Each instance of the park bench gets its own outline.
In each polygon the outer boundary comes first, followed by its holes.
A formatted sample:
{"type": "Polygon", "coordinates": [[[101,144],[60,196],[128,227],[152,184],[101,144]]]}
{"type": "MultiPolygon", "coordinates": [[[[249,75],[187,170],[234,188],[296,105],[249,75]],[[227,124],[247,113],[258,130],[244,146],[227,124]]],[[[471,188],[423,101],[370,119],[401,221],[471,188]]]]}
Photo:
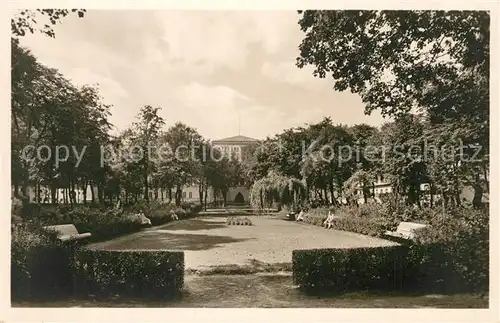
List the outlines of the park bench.
{"type": "Polygon", "coordinates": [[[402,239],[408,240],[413,239],[415,235],[415,231],[424,228],[428,225],[410,222],[401,222],[398,226],[396,230],[397,231],[386,231],[385,234],[387,236],[402,239]]]}
{"type": "Polygon", "coordinates": [[[57,234],[57,238],[63,242],[68,241],[77,241],[91,237],[91,233],[82,233],[81,235],[73,224],[64,224],[66,225],[61,225],[45,226],[44,229],[52,231],[55,231],[57,234]]]}

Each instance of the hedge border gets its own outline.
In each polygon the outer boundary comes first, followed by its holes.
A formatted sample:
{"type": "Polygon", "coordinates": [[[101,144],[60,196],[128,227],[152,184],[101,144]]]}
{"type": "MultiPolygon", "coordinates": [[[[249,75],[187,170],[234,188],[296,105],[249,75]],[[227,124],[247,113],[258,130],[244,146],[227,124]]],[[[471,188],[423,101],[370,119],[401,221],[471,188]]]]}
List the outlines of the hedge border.
{"type": "Polygon", "coordinates": [[[91,294],[97,297],[111,297],[118,296],[123,297],[160,298],[173,296],[182,289],[184,282],[185,259],[183,251],[149,250],[106,250],[82,248],[76,252],[74,261],[75,289],[76,294],[85,296],[91,294]]]}
{"type": "Polygon", "coordinates": [[[74,279],[72,268],[72,262],[74,251],[74,245],[57,243],[48,245],[41,245],[33,247],[28,250],[20,251],[24,255],[14,254],[18,251],[11,249],[11,299],[15,300],[20,299],[51,299],[65,297],[73,293],[74,279]],[[15,257],[25,257],[24,266],[20,266],[13,261],[15,257]]]}
{"type": "Polygon", "coordinates": [[[403,287],[404,262],[405,248],[401,246],[385,246],[383,247],[353,248],[336,248],[296,250],[292,251],[292,267],[293,283],[305,289],[321,290],[326,289],[339,292],[366,290],[397,290],[403,287]]]}
{"type": "Polygon", "coordinates": [[[294,250],[292,256],[293,283],[307,290],[326,290],[335,292],[356,291],[362,290],[367,291],[401,291],[451,293],[462,292],[483,292],[488,289],[489,277],[479,277],[472,284],[456,270],[451,256],[446,249],[446,245],[436,244],[418,244],[410,243],[405,245],[361,248],[341,248],[294,250]]]}
{"type": "Polygon", "coordinates": [[[70,244],[56,244],[39,246],[32,248],[25,254],[26,260],[26,268],[20,267],[11,262],[11,300],[26,300],[55,299],[67,297],[88,297],[107,298],[112,297],[167,298],[177,295],[184,285],[184,278],[185,260],[183,251],[150,250],[109,250],[91,249],[84,247],[76,247],[70,244]]]}

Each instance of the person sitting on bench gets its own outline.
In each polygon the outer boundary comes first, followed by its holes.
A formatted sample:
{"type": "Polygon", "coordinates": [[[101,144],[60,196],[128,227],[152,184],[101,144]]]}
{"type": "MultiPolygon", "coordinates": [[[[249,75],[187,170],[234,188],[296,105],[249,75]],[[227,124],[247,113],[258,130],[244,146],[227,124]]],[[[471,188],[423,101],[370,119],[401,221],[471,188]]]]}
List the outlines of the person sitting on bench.
{"type": "Polygon", "coordinates": [[[324,221],[324,225],[326,229],[329,229],[333,227],[334,212],[329,211],[327,219],[324,221]]]}
{"type": "Polygon", "coordinates": [[[305,215],[303,210],[301,210],[297,216],[296,219],[296,221],[304,221],[304,217],[305,215]]]}

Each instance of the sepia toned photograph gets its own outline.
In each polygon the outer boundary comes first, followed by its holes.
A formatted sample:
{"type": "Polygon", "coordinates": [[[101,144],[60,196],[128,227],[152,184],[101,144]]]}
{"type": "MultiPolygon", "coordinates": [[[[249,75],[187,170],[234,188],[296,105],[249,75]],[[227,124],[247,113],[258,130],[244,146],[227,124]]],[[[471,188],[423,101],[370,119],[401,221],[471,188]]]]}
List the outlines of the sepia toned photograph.
{"type": "Polygon", "coordinates": [[[15,308],[316,308],[489,309],[490,296],[490,12],[485,10],[161,10],[15,9],[10,15],[11,186],[10,303],[15,308]]]}

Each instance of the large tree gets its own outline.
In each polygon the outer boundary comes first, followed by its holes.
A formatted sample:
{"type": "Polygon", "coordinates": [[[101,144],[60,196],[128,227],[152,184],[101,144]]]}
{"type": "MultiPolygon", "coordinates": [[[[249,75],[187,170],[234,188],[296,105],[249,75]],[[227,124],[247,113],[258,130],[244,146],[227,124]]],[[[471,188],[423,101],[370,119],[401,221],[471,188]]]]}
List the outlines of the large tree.
{"type": "Polygon", "coordinates": [[[489,150],[489,68],[490,14],[485,11],[329,11],[307,10],[300,12],[299,24],[305,36],[300,46],[300,55],[297,60],[298,67],[313,65],[315,69],[313,75],[323,78],[329,75],[333,78],[334,89],[341,91],[347,90],[359,94],[366,106],[366,114],[378,109],[384,116],[399,117],[417,109],[424,113],[437,135],[461,140],[469,149],[464,152],[468,157],[477,146],[482,148],[479,162],[468,163],[468,172],[475,181],[473,186],[479,189],[482,176],[478,176],[478,172],[487,173],[489,150]]]}
{"type": "Polygon", "coordinates": [[[65,9],[44,9],[28,10],[24,9],[19,11],[11,20],[11,32],[13,37],[20,37],[24,36],[29,32],[33,34],[36,30],[41,33],[53,38],[55,37],[55,33],[53,26],[60,22],[65,17],[72,13],[76,13],[79,18],[83,18],[86,11],[85,9],[73,9],[69,10],[65,9]],[[44,27],[40,27],[40,19],[45,19],[44,27]]]}

